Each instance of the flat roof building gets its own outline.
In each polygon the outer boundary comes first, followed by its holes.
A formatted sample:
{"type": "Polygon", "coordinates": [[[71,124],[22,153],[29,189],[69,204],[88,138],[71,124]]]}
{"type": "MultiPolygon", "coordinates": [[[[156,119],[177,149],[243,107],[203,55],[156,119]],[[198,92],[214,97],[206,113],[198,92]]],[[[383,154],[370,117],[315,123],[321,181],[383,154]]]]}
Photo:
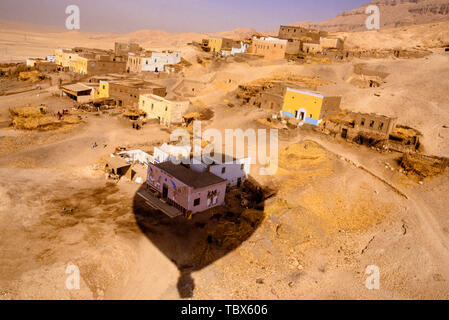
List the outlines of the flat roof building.
{"type": "Polygon", "coordinates": [[[145,111],[147,118],[154,119],[158,119],[159,123],[167,127],[173,124],[181,124],[183,120],[182,116],[186,113],[189,107],[190,103],[188,100],[169,100],[154,94],[141,94],[139,102],[139,110],[145,111]]]}
{"type": "Polygon", "coordinates": [[[214,207],[223,205],[225,200],[226,186],[226,180],[219,177],[209,172],[196,172],[185,166],[180,164],[174,164],[170,161],[154,164],[148,164],[147,186],[151,189],[159,193],[162,199],[172,206],[179,210],[180,214],[184,213],[198,213],[214,207]]]}
{"type": "Polygon", "coordinates": [[[123,106],[129,108],[133,108],[137,109],[139,105],[139,100],[141,95],[146,94],[153,94],[157,96],[166,96],[166,87],[149,82],[141,80],[122,80],[118,81],[103,82],[101,85],[106,85],[107,82],[108,93],[108,97],[115,99],[118,106],[123,106]]]}
{"type": "Polygon", "coordinates": [[[341,97],[328,96],[320,93],[287,87],[285,93],[283,107],[281,112],[283,116],[292,118],[307,122],[308,124],[317,125],[321,122],[323,118],[338,114],[340,110],[341,97]]]}
{"type": "Polygon", "coordinates": [[[77,83],[75,84],[65,85],[61,87],[61,92],[62,96],[66,96],[73,100],[74,100],[80,103],[86,103],[92,101],[94,97],[93,96],[93,88],[81,83],[77,83]]]}

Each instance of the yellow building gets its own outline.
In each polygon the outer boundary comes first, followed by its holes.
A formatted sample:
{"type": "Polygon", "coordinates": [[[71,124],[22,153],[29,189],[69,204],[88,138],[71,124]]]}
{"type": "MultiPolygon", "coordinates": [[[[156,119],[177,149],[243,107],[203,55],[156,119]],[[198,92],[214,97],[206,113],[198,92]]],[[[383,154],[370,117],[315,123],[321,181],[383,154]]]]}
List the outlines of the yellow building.
{"type": "Polygon", "coordinates": [[[109,83],[106,81],[99,81],[99,90],[98,97],[101,98],[109,98],[109,83]]]}
{"type": "Polygon", "coordinates": [[[209,40],[208,47],[210,48],[210,52],[217,52],[217,53],[221,51],[223,39],[221,38],[210,38],[209,40]]]}
{"type": "Polygon", "coordinates": [[[56,49],[55,52],[55,62],[56,64],[64,67],[68,67],[70,68],[72,61],[78,59],[79,55],[75,53],[70,50],[56,49]]]}
{"type": "Polygon", "coordinates": [[[139,109],[146,113],[147,118],[152,119],[158,119],[159,123],[166,126],[170,126],[172,124],[178,124],[182,123],[182,116],[186,113],[189,106],[189,101],[185,101],[169,100],[163,98],[157,95],[151,94],[142,94],[139,98],[139,109]]]}
{"type": "Polygon", "coordinates": [[[281,112],[283,116],[297,119],[314,125],[318,125],[322,119],[333,115],[338,114],[341,100],[341,97],[335,97],[325,96],[319,93],[290,88],[286,88],[284,99],[283,107],[281,112]]]}
{"type": "Polygon", "coordinates": [[[82,57],[78,55],[75,55],[70,59],[69,64],[69,70],[72,72],[82,74],[87,74],[87,69],[88,59],[84,57],[82,57]]]}
{"type": "Polygon", "coordinates": [[[56,49],[54,54],[55,56],[55,63],[58,65],[63,66],[64,58],[64,53],[62,49],[56,49]]]}
{"type": "Polygon", "coordinates": [[[223,50],[230,50],[234,47],[236,48],[240,48],[240,43],[241,42],[230,39],[217,37],[218,38],[209,38],[208,46],[210,50],[210,52],[220,53],[222,49],[223,50]]]}

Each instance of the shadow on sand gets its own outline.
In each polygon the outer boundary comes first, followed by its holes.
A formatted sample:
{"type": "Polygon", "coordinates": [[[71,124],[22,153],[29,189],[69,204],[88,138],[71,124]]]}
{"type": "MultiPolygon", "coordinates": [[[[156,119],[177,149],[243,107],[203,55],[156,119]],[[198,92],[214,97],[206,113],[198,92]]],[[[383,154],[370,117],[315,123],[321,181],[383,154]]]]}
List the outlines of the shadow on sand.
{"type": "MultiPolygon", "coordinates": [[[[193,296],[195,286],[191,273],[205,267],[224,256],[238,247],[254,233],[264,219],[264,203],[268,193],[255,183],[253,179],[249,179],[242,187],[231,189],[226,196],[226,205],[221,207],[213,208],[201,213],[195,214],[189,220],[183,216],[171,218],[159,211],[154,210],[146,204],[144,199],[136,193],[134,200],[134,213],[138,226],[151,242],[168,258],[174,263],[180,272],[177,287],[181,298],[188,298],[193,296]]],[[[145,183],[140,188],[146,188],[145,183]]]]}

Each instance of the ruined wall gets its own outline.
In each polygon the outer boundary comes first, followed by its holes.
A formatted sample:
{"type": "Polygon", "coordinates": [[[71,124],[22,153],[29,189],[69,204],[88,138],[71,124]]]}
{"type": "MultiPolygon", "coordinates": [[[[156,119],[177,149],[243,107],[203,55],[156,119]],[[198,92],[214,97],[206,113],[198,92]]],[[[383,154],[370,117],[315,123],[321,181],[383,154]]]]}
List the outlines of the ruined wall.
{"type": "Polygon", "coordinates": [[[375,114],[357,113],[351,113],[351,115],[355,121],[355,129],[360,132],[370,135],[378,135],[387,140],[388,136],[396,126],[397,119],[375,114]]]}
{"type": "Polygon", "coordinates": [[[314,41],[319,41],[320,37],[324,37],[328,34],[327,32],[309,29],[304,28],[297,26],[280,26],[278,37],[281,39],[296,39],[301,40],[305,38],[309,38],[309,40],[314,41]]]}

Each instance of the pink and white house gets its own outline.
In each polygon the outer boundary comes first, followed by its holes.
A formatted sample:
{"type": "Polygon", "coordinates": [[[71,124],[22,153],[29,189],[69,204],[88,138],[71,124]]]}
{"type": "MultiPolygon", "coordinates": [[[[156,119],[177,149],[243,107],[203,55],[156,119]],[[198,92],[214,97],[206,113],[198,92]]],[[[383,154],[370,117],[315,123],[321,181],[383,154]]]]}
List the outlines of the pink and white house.
{"type": "Polygon", "coordinates": [[[181,164],[175,164],[170,161],[159,163],[149,163],[148,167],[147,182],[147,186],[160,194],[163,200],[183,213],[198,213],[214,207],[223,205],[225,201],[225,197],[227,180],[217,176],[210,172],[197,172],[181,164]]]}

